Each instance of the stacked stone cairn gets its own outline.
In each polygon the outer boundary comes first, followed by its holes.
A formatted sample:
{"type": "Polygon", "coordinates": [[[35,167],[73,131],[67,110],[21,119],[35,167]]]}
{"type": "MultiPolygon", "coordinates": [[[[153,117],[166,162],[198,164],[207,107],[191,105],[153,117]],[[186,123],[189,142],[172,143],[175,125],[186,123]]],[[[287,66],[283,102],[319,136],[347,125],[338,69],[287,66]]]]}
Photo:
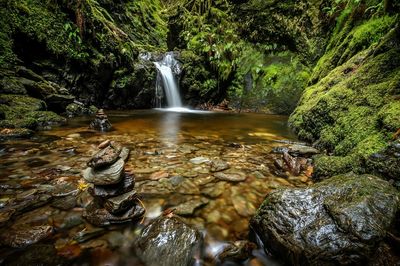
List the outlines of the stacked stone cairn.
{"type": "Polygon", "coordinates": [[[118,143],[107,140],[99,145],[100,151],[95,154],[87,163],[88,167],[83,172],[83,176],[86,181],[92,185],[89,189],[89,193],[93,196],[93,200],[86,208],[82,216],[92,224],[98,226],[104,226],[128,222],[143,217],[145,210],[138,199],[136,191],[134,189],[135,182],[134,177],[124,171],[125,162],[128,158],[130,152],[128,148],[120,146],[118,143]]]}
{"type": "Polygon", "coordinates": [[[103,109],[99,109],[96,113],[96,115],[95,119],[91,122],[89,127],[92,129],[98,130],[101,131],[107,131],[111,130],[112,126],[108,119],[107,115],[105,114],[103,109]]]}

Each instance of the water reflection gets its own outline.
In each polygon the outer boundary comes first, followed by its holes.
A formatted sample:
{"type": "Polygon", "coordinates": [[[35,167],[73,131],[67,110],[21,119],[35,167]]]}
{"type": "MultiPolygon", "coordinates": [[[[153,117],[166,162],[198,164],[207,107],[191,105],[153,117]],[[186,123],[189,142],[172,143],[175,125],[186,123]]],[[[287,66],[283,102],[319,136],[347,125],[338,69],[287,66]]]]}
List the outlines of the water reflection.
{"type": "Polygon", "coordinates": [[[160,136],[162,141],[164,145],[169,146],[177,145],[178,143],[178,139],[179,139],[178,135],[181,129],[181,114],[176,112],[164,112],[162,119],[161,117],[160,128],[160,136]]]}

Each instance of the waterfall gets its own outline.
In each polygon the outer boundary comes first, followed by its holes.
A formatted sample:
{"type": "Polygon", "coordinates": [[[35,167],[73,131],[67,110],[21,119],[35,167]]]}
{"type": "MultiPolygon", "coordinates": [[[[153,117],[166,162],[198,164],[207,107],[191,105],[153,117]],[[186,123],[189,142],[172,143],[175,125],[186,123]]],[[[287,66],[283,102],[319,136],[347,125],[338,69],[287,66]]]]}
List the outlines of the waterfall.
{"type": "Polygon", "coordinates": [[[161,107],[161,101],[165,93],[167,99],[168,107],[171,108],[182,107],[182,103],[179,91],[178,83],[175,75],[179,75],[181,71],[179,63],[176,61],[172,52],[167,52],[162,61],[154,62],[157,69],[156,92],[156,107],[161,107]]]}

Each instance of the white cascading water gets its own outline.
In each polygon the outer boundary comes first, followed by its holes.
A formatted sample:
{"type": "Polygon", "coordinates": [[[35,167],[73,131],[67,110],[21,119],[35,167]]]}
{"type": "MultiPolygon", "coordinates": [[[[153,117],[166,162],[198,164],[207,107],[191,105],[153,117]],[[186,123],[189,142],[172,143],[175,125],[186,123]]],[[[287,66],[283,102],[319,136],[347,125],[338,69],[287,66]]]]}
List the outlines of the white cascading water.
{"type": "Polygon", "coordinates": [[[175,74],[179,74],[180,70],[179,63],[176,61],[172,52],[168,52],[164,57],[162,61],[158,62],[154,62],[155,65],[158,71],[156,87],[156,101],[157,107],[161,107],[161,99],[163,94],[162,90],[164,87],[164,92],[167,99],[167,103],[169,108],[182,108],[182,103],[179,91],[178,83],[175,74]]]}

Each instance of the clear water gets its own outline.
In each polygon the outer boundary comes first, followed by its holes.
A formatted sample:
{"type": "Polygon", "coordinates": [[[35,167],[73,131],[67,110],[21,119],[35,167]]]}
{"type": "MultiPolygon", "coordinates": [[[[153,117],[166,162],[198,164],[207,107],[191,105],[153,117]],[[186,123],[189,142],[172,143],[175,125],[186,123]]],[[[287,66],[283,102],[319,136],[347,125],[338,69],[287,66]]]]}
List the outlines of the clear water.
{"type": "MultiPolygon", "coordinates": [[[[122,258],[124,262],[130,263],[130,246],[140,228],[169,208],[175,208],[188,201],[206,201],[206,204],[195,209],[192,214],[180,216],[184,220],[204,233],[207,245],[208,256],[205,265],[213,265],[212,256],[228,241],[247,239],[249,220],[266,195],[275,188],[289,186],[303,186],[310,182],[302,177],[281,178],[273,174],[273,159],[269,156],[272,148],[295,139],[287,126],[287,117],[281,116],[254,114],[243,114],[163,110],[145,110],[128,112],[108,112],[109,119],[115,130],[103,133],[89,130],[88,126],[92,118],[88,117],[71,119],[67,126],[40,133],[31,140],[8,141],[0,144],[0,185],[2,189],[0,195],[0,212],[6,206],[12,204],[17,196],[22,201],[30,199],[23,196],[59,183],[63,183],[82,189],[81,171],[86,167],[86,163],[97,150],[97,145],[107,139],[114,140],[131,149],[131,155],[125,166],[125,170],[136,175],[136,188],[146,209],[146,216],[140,225],[135,223],[107,228],[100,235],[82,243],[74,243],[74,238],[79,232],[94,230],[93,226],[82,220],[78,224],[67,229],[62,227],[65,222],[80,216],[84,207],[91,199],[86,190],[81,191],[78,196],[78,205],[74,208],[66,211],[60,210],[48,204],[28,211],[16,217],[11,226],[53,225],[57,232],[44,242],[56,247],[57,255],[72,262],[102,264],[111,261],[110,265],[117,265],[122,258]],[[198,163],[199,157],[211,160],[220,159],[229,163],[231,170],[242,173],[246,176],[246,180],[236,183],[221,181],[213,176],[209,162],[198,163]]],[[[23,253],[25,249],[19,250],[0,247],[0,257],[7,258],[23,253]]],[[[267,258],[256,252],[254,259],[263,264],[267,258]]]]}

